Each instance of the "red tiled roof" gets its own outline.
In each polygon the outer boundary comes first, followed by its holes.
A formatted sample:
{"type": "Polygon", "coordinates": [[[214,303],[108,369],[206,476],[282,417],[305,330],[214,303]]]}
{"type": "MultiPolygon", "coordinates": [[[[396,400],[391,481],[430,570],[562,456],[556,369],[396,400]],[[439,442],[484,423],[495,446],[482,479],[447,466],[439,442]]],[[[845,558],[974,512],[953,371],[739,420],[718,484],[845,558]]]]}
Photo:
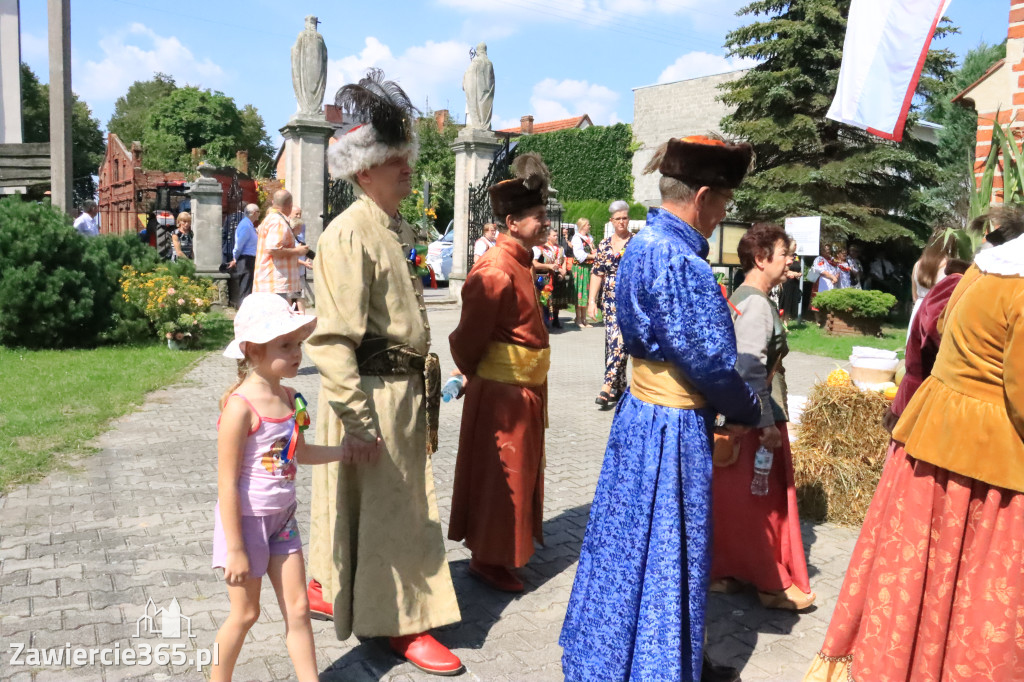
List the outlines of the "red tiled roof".
{"type": "MultiPolygon", "coordinates": [[[[591,123],[588,113],[580,116],[547,122],[533,123],[533,134],[539,134],[561,130],[577,128],[585,121],[591,123]]],[[[512,128],[502,129],[496,132],[515,134],[521,134],[521,127],[516,127],[512,128]]]]}

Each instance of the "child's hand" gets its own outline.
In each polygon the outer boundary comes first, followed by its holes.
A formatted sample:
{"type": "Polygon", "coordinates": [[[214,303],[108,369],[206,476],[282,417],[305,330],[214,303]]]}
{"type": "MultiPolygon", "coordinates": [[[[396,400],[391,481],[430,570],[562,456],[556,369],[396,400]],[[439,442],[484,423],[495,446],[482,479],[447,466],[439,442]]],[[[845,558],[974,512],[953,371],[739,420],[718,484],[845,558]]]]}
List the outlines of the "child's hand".
{"type": "Polygon", "coordinates": [[[249,578],[250,566],[248,556],[244,550],[229,550],[227,555],[226,564],[224,571],[224,576],[225,582],[229,585],[241,585],[249,578]]]}
{"type": "Polygon", "coordinates": [[[376,461],[383,444],[382,439],[378,436],[374,442],[367,442],[357,437],[346,434],[344,437],[340,446],[344,453],[340,462],[354,464],[371,463],[376,461]]]}

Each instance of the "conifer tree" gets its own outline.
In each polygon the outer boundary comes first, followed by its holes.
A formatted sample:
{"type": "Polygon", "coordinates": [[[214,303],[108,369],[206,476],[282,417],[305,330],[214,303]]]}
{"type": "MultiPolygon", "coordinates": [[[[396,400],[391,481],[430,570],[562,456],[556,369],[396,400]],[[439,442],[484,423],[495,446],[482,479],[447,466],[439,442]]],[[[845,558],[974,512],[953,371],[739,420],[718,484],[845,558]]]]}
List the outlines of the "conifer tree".
{"type": "MultiPolygon", "coordinates": [[[[758,18],[754,22],[729,33],[725,41],[731,55],[758,59],[761,63],[736,80],[722,86],[722,100],[736,109],[721,122],[728,135],[751,142],[757,154],[756,168],[736,193],[736,214],[740,219],[780,221],[787,217],[821,215],[823,239],[853,238],[875,242],[904,237],[926,238],[939,212],[928,203],[924,190],[935,185],[939,171],[936,146],[909,135],[918,116],[912,112],[902,143],[887,142],[867,132],[824,118],[836,91],[850,0],[755,0],[738,12],[758,18]]],[[[950,71],[955,57],[947,50],[930,51],[916,94],[926,99],[950,71]]],[[[936,35],[954,30],[944,25],[936,35]]]]}

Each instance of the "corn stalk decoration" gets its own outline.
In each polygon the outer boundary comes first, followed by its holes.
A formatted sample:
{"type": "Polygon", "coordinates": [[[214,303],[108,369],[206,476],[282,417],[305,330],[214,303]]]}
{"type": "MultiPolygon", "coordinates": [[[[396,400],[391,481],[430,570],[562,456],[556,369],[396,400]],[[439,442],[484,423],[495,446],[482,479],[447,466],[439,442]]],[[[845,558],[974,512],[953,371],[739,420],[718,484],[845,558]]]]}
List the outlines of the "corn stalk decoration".
{"type": "MultiPolygon", "coordinates": [[[[955,238],[960,257],[970,261],[979,249],[985,234],[991,229],[987,220],[977,229],[970,229],[976,219],[985,216],[991,209],[997,170],[1001,170],[1003,184],[1002,191],[1002,203],[1024,205],[1024,151],[1009,126],[1004,127],[999,121],[998,111],[993,120],[992,136],[989,153],[986,158],[980,179],[971,192],[967,228],[948,228],[943,235],[943,239],[955,238]]],[[[972,168],[972,176],[976,169],[972,168]]]]}

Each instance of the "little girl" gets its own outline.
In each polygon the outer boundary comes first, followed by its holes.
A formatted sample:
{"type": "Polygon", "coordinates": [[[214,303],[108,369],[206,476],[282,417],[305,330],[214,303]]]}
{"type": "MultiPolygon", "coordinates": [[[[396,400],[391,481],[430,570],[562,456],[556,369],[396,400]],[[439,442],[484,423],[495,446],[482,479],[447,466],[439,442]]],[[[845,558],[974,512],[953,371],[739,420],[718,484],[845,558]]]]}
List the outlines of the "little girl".
{"type": "Polygon", "coordinates": [[[307,596],[301,540],[295,519],[296,503],[294,484],[296,463],[315,464],[346,460],[343,448],[306,445],[302,432],[310,425],[303,396],[281,385],[281,379],[295,377],[302,359],[302,342],[313,332],[317,317],[293,313],[285,299],[274,293],[253,293],[245,298],[234,321],[235,338],[223,354],[239,360],[239,379],[221,400],[222,413],[218,425],[218,501],[215,513],[213,567],[222,568],[230,599],[230,614],[215,637],[220,657],[210,677],[213,681],[230,680],[245,637],[259,616],[262,575],[268,575],[277,596],[286,627],[286,645],[298,680],[316,682],[318,675],[307,596]]]}

